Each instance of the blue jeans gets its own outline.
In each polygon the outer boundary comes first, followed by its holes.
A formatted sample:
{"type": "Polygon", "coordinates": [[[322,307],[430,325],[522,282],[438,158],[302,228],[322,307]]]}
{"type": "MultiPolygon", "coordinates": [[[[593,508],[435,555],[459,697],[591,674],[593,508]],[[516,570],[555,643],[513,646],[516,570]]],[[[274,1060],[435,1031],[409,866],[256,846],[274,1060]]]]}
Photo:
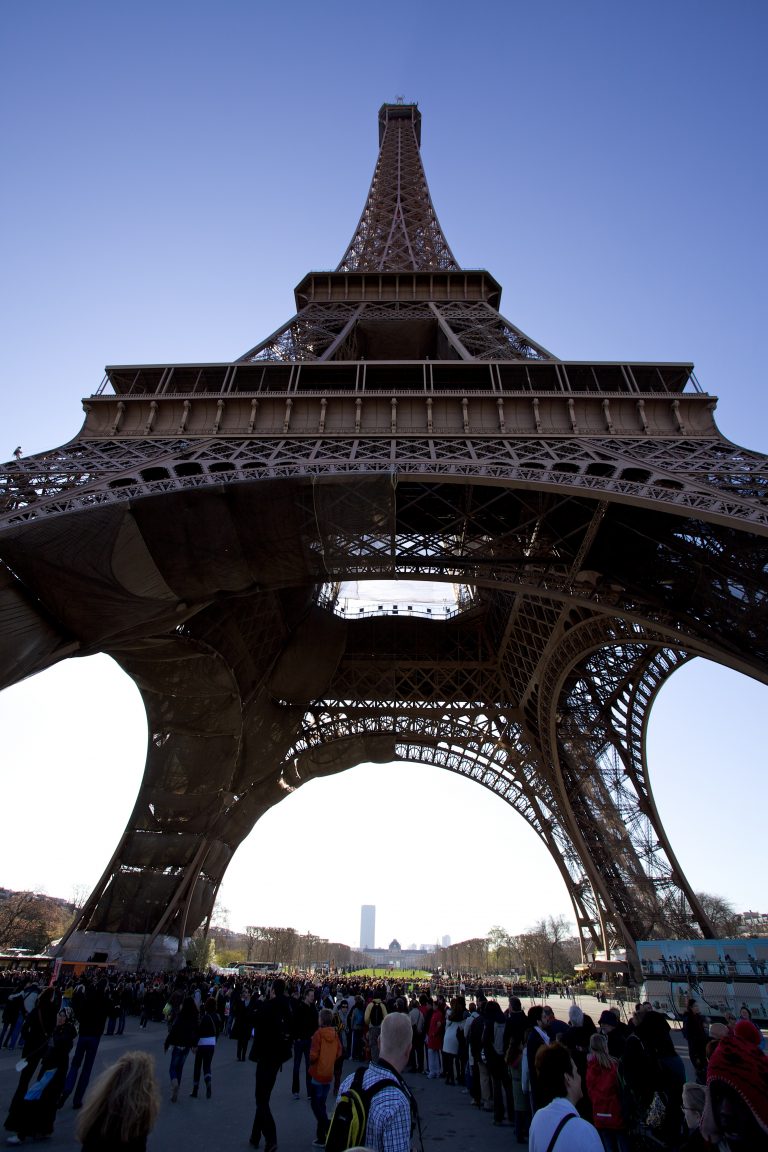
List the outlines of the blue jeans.
{"type": "Polygon", "coordinates": [[[180,1085],[184,1064],[190,1051],[190,1047],[181,1047],[173,1045],[171,1053],[170,1070],[170,1081],[177,1081],[180,1085]]]}
{"type": "Polygon", "coordinates": [[[77,1082],[73,1102],[73,1107],[78,1108],[82,1105],[84,1095],[88,1085],[100,1041],[100,1036],[81,1036],[78,1039],[73,1058],[67,1076],[62,1094],[64,1098],[68,1097],[77,1082]]]}
{"type": "Polygon", "coordinates": [[[326,1108],[326,1101],[332,1084],[316,1082],[313,1078],[310,1082],[310,1099],[311,1107],[317,1121],[317,1129],[316,1138],[321,1141],[325,1140],[329,1124],[326,1108]]]}
{"type": "Polygon", "coordinates": [[[13,1025],[9,1036],[7,1040],[7,1047],[12,1050],[15,1047],[20,1035],[23,1026],[24,1020],[23,1014],[21,1012],[13,1025]]]}

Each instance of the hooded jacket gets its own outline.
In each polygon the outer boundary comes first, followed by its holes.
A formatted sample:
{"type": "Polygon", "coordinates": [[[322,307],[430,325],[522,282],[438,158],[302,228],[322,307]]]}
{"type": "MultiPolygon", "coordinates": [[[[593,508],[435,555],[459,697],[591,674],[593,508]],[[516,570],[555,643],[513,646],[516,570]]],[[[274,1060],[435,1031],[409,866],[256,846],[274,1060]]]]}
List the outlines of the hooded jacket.
{"type": "Polygon", "coordinates": [[[309,1069],[310,1077],[313,1081],[324,1084],[330,1083],[333,1079],[335,1062],[342,1056],[342,1047],[336,1029],[332,1024],[318,1029],[312,1036],[310,1051],[309,1069]]]}

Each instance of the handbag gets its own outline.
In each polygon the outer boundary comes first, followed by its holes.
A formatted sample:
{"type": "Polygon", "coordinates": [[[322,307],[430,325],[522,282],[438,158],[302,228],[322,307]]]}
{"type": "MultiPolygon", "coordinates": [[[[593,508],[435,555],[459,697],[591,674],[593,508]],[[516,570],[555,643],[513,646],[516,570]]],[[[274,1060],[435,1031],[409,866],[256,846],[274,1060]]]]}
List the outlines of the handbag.
{"type": "Polygon", "coordinates": [[[32,1084],[27,1091],[24,1097],[24,1101],[32,1101],[40,1099],[45,1089],[55,1076],[57,1071],[55,1068],[48,1070],[41,1075],[39,1079],[32,1084]]]}
{"type": "Polygon", "coordinates": [[[657,1129],[663,1124],[666,1114],[666,1101],[657,1089],[654,1094],[646,1115],[646,1125],[652,1129],[657,1129]]]}

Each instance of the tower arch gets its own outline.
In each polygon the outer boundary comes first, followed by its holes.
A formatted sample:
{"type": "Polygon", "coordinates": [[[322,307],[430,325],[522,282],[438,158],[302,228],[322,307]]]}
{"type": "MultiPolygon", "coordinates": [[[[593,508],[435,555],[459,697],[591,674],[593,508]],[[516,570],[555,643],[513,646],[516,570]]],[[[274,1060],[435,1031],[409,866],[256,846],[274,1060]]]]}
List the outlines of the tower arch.
{"type": "Polygon", "coordinates": [[[714,399],[701,391],[690,364],[584,363],[560,360],[500,313],[501,287],[486,270],[460,269],[440,228],[420,159],[421,115],[416,105],[396,104],[379,111],[379,158],[361,220],[336,271],[308,274],[296,288],[296,314],[231,363],[113,366],[86,405],[85,424],[76,439],[56,450],[8,462],[0,476],[0,687],[75,655],[107,651],[139,686],[150,723],[146,768],[136,804],[112,860],[80,916],[79,933],[176,939],[207,921],[232,854],[262,814],[285,794],[293,770],[319,767],[316,733],[326,728],[336,749],[376,748],[487,774],[548,843],[573,899],[583,941],[631,947],[640,934],[711,929],[662,829],[646,778],[647,709],[673,668],[695,654],[721,661],[761,681],[768,679],[766,458],[726,441],[713,421],[714,399]],[[471,603],[451,620],[342,620],[325,591],[345,579],[395,576],[460,582],[476,590],[471,603]]]}

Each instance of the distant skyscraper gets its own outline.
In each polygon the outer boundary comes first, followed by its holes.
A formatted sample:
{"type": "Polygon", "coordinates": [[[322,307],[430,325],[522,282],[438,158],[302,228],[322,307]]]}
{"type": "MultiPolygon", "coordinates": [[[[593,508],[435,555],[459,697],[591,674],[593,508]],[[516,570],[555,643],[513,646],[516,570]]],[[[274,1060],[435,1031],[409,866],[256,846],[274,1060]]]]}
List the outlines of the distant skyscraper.
{"type": "Polygon", "coordinates": [[[360,946],[361,950],[375,947],[375,906],[371,905],[362,905],[361,911],[360,946]]]}
{"type": "Polygon", "coordinates": [[[451,937],[448,935],[444,935],[442,938],[442,947],[446,948],[451,945],[451,937]]]}

